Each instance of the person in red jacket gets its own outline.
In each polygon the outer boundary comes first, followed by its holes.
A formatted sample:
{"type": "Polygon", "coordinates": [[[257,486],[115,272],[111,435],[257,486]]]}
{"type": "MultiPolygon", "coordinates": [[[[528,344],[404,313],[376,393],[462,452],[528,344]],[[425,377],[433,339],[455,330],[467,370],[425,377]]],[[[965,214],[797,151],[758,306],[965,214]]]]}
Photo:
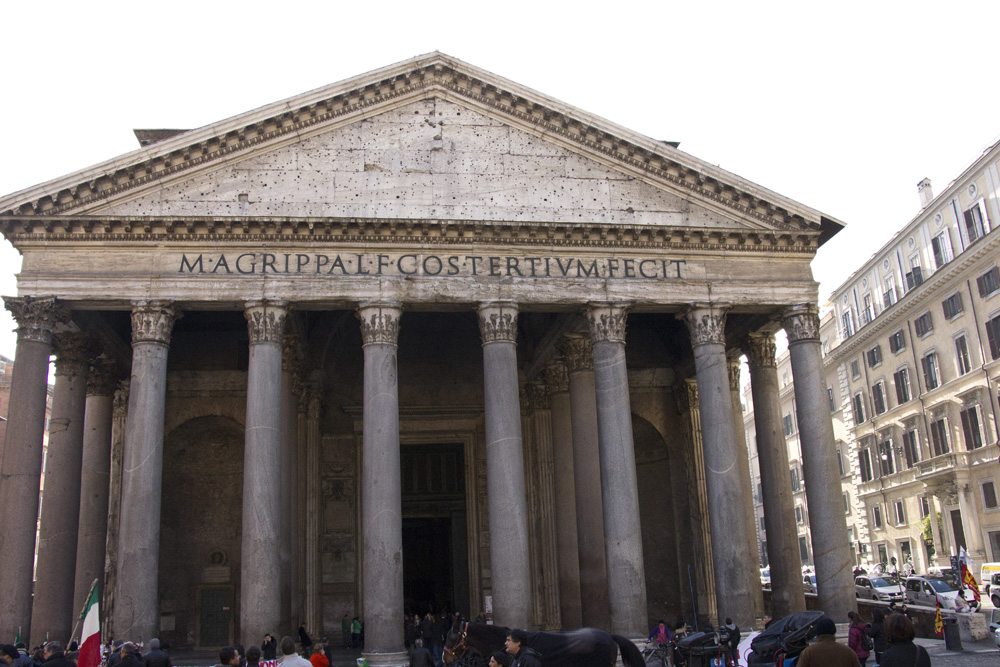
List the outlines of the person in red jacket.
{"type": "Polygon", "coordinates": [[[852,611],[848,613],[850,623],[848,641],[848,646],[853,649],[858,658],[861,667],[865,667],[867,659],[870,655],[869,651],[864,649],[862,644],[864,636],[867,632],[867,626],[856,612],[852,611]]]}

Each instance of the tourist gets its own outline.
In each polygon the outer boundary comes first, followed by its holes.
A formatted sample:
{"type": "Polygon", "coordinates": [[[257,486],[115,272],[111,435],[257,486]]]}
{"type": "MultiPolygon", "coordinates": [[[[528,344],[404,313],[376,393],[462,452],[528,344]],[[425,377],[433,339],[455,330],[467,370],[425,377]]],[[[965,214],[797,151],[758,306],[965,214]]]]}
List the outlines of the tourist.
{"type": "Polygon", "coordinates": [[[867,631],[867,626],[861,619],[857,612],[851,611],[847,614],[850,622],[848,642],[848,645],[856,654],[861,667],[865,667],[866,662],[871,653],[863,647],[863,639],[867,631]]]}
{"type": "Polygon", "coordinates": [[[20,655],[16,648],[12,645],[4,644],[0,646],[0,661],[8,665],[11,665],[19,659],[20,655]]]}
{"type": "Polygon", "coordinates": [[[524,645],[527,639],[527,633],[522,629],[512,629],[508,635],[505,642],[506,651],[513,657],[510,667],[541,667],[540,656],[536,651],[524,645]]]}
{"type": "Polygon", "coordinates": [[[304,626],[300,624],[298,631],[299,638],[302,650],[304,654],[310,654],[313,643],[304,626]]]}
{"type": "Polygon", "coordinates": [[[655,642],[658,647],[662,648],[669,644],[672,638],[670,631],[667,629],[665,621],[661,619],[651,630],[646,641],[655,642]]]}
{"type": "Polygon", "coordinates": [[[886,636],[883,627],[883,623],[885,616],[884,612],[879,608],[875,608],[872,612],[872,622],[868,630],[874,646],[875,659],[874,664],[879,664],[886,647],[886,636]]]}
{"type": "Polygon", "coordinates": [[[424,641],[418,637],[415,641],[415,647],[410,657],[409,667],[434,667],[434,659],[430,651],[424,647],[424,641]]]}
{"type": "Polygon", "coordinates": [[[142,660],[143,667],[172,667],[171,660],[167,653],[162,650],[158,638],[152,638],[149,643],[149,650],[144,656],[142,660]]]}
{"type": "Polygon", "coordinates": [[[805,648],[798,658],[797,667],[858,667],[862,664],[854,650],[836,641],[836,625],[832,619],[824,617],[816,623],[817,642],[805,648]]]}
{"type": "Polygon", "coordinates": [[[280,659],[280,667],[312,667],[311,663],[296,653],[295,641],[289,636],[285,636],[281,639],[280,648],[282,655],[280,659]]]}
{"type": "Polygon", "coordinates": [[[510,667],[512,660],[512,656],[504,651],[497,651],[490,657],[489,667],[510,667]]]}
{"type": "Polygon", "coordinates": [[[139,659],[137,646],[131,642],[123,643],[119,652],[121,659],[118,667],[142,667],[142,664],[139,659]]]}
{"type": "Polygon", "coordinates": [[[65,654],[66,658],[73,664],[78,666],[79,660],[79,650],[74,650],[65,654]]]}
{"type": "Polygon", "coordinates": [[[237,667],[239,664],[240,656],[235,646],[226,646],[219,650],[219,655],[220,663],[215,667],[237,667]]]}
{"type": "Polygon", "coordinates": [[[915,631],[912,621],[903,614],[890,614],[884,621],[884,627],[885,635],[888,645],[879,663],[880,667],[931,667],[931,660],[925,648],[914,643],[915,631]]]}
{"type": "Polygon", "coordinates": [[[245,659],[247,667],[258,667],[259,663],[262,658],[262,653],[261,649],[255,646],[251,646],[246,652],[245,659]]]}
{"type": "Polygon", "coordinates": [[[266,633],[260,648],[262,658],[265,660],[274,660],[277,656],[277,644],[276,640],[272,634],[266,633]]]}
{"type": "Polygon", "coordinates": [[[122,659],[121,653],[121,649],[124,644],[123,640],[119,639],[115,639],[112,643],[112,647],[107,662],[107,667],[119,667],[122,659]]]}
{"type": "Polygon", "coordinates": [[[318,646],[314,646],[312,653],[309,659],[309,663],[314,667],[330,667],[330,662],[323,651],[321,645],[318,646]]]}
{"type": "Polygon", "coordinates": [[[353,619],[351,629],[352,647],[356,649],[361,647],[361,623],[359,617],[355,616],[353,619]]]}

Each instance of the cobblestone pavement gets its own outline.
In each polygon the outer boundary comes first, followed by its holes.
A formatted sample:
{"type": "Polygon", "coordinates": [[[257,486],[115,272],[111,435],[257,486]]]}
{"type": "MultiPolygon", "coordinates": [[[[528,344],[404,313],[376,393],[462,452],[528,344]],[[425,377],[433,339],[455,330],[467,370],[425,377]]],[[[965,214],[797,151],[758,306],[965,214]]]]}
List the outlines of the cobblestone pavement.
{"type": "Polygon", "coordinates": [[[1000,663],[1000,653],[993,638],[973,643],[964,643],[964,650],[960,652],[946,650],[944,640],[916,639],[917,643],[925,647],[930,655],[932,664],[936,667],[976,667],[989,665],[994,667],[1000,663]]]}

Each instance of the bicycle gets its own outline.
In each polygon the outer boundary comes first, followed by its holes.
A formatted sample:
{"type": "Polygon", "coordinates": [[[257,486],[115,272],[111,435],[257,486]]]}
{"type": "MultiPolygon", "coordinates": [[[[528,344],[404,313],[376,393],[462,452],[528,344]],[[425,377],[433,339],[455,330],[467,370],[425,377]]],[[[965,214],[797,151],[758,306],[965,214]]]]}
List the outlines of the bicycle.
{"type": "Polygon", "coordinates": [[[649,667],[672,667],[673,664],[671,655],[672,649],[672,645],[660,646],[650,642],[643,650],[642,654],[645,665],[649,667]]]}

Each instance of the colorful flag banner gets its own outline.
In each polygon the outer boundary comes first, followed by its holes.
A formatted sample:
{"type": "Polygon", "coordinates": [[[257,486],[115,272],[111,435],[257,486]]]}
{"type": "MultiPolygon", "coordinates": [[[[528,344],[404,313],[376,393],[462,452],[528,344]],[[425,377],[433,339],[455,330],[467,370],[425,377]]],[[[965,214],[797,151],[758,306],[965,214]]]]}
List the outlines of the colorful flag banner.
{"type": "Polygon", "coordinates": [[[937,636],[941,636],[943,633],[943,623],[940,604],[939,600],[936,604],[936,612],[935,616],[934,625],[935,632],[937,636]]]}
{"type": "Polygon", "coordinates": [[[82,641],[79,650],[78,667],[98,667],[101,662],[101,648],[100,626],[97,582],[95,581],[91,589],[90,595],[82,615],[83,621],[81,636],[82,641]]]}

